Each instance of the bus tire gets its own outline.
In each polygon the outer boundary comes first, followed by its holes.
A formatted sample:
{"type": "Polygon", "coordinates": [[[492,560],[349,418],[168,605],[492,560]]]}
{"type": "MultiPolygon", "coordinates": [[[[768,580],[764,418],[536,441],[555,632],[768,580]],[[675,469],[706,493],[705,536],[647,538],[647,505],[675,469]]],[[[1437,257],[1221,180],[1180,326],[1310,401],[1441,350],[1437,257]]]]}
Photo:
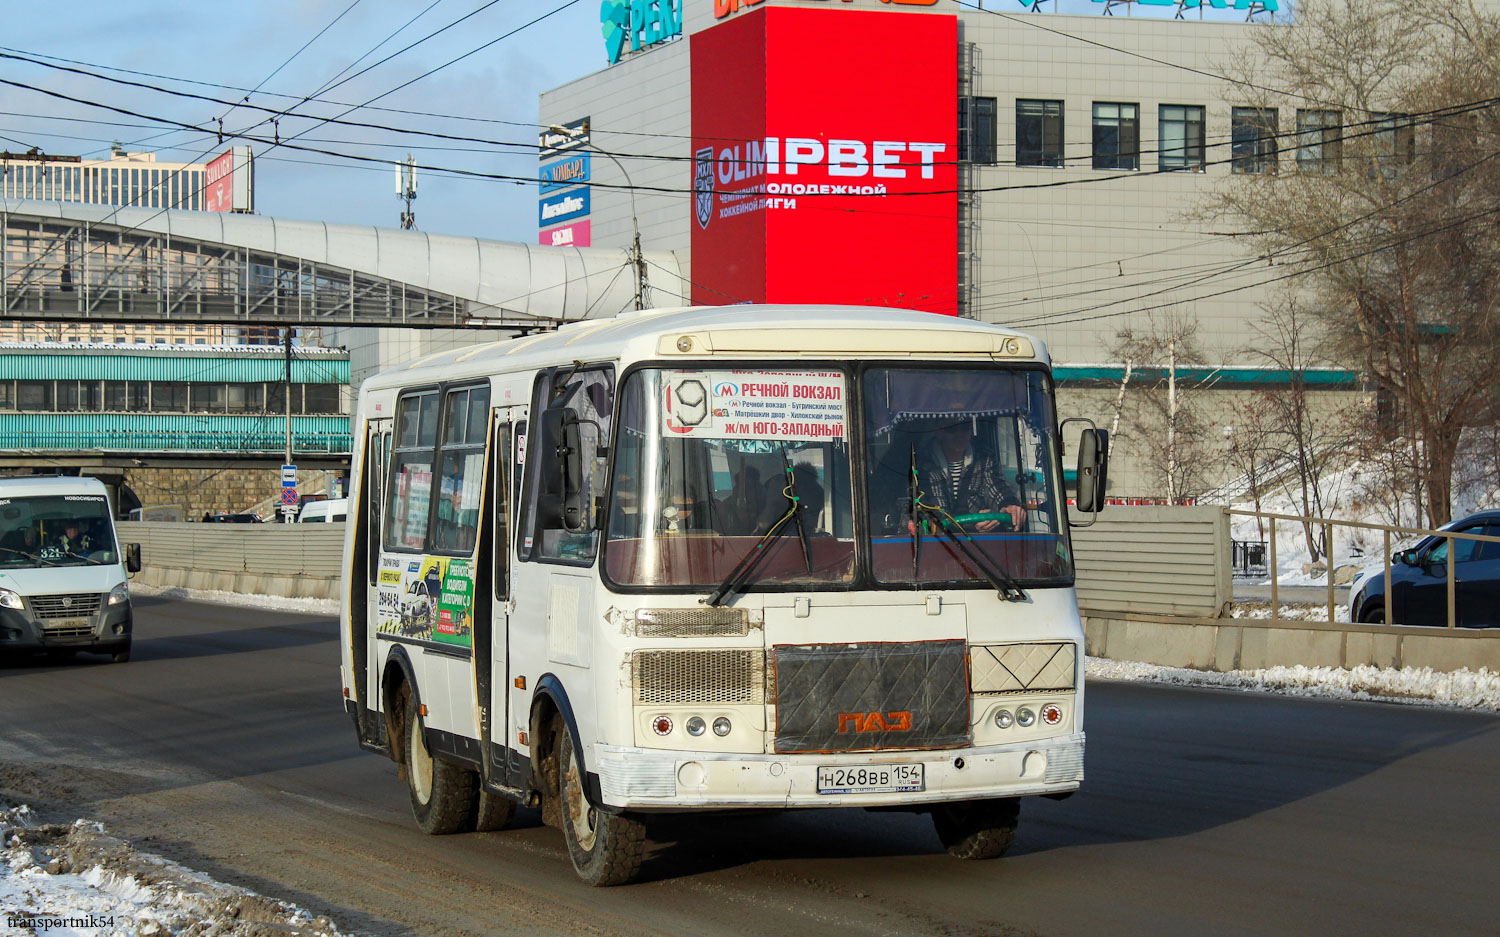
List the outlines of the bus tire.
{"type": "Polygon", "coordinates": [[[992,859],[1002,856],[1013,842],[1019,819],[1019,798],[968,801],[936,805],[932,811],[934,826],[940,840],[949,854],[961,859],[992,859]]]}
{"type": "Polygon", "coordinates": [[[463,831],[474,809],[477,792],[477,776],[471,771],[433,757],[427,746],[422,719],[408,693],[406,697],[404,745],[406,776],[414,816],[420,829],[429,835],[442,835],[463,831]]]}
{"type": "Polygon", "coordinates": [[[481,788],[475,797],[473,811],[467,827],[476,832],[488,832],[501,830],[507,827],[513,819],[516,811],[516,803],[506,796],[486,791],[481,788]]]}
{"type": "Polygon", "coordinates": [[[116,648],[111,655],[112,662],[117,663],[124,663],[129,662],[131,655],[131,643],[127,641],[126,643],[116,648]]]}
{"type": "Polygon", "coordinates": [[[570,732],[564,730],[557,756],[560,776],[563,832],[570,858],[577,874],[589,886],[609,886],[627,883],[635,877],[642,863],[645,841],[645,827],[641,821],[632,817],[604,812],[590,804],[584,789],[584,779],[575,751],[575,743],[570,732]]]}

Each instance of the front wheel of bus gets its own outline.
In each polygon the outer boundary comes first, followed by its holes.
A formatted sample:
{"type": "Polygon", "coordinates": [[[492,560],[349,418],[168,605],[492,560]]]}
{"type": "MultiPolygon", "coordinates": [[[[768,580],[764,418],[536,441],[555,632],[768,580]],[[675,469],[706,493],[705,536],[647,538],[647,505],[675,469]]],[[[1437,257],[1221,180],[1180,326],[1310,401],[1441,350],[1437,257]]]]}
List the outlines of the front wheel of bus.
{"type": "Polygon", "coordinates": [[[1002,856],[1012,843],[1019,820],[1019,798],[958,802],[938,805],[933,808],[932,815],[938,837],[949,854],[962,859],[992,859],[1002,856]]]}
{"type": "Polygon", "coordinates": [[[590,804],[584,789],[584,780],[575,751],[575,743],[570,732],[564,730],[558,752],[563,832],[574,868],[585,883],[595,887],[628,883],[636,875],[641,865],[644,848],[644,826],[639,820],[602,811],[590,804]]]}
{"type": "Polygon", "coordinates": [[[434,835],[450,834],[461,831],[469,820],[476,795],[476,779],[472,772],[433,757],[426,743],[422,718],[408,696],[408,704],[405,709],[405,745],[406,773],[414,817],[423,832],[434,835]]]}

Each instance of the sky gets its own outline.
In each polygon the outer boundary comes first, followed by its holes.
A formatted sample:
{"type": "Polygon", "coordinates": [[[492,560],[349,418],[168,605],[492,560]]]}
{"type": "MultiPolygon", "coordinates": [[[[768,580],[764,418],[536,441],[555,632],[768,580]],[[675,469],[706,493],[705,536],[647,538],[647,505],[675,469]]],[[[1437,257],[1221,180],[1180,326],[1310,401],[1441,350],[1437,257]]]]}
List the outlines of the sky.
{"type": "MultiPolygon", "coordinates": [[[[0,58],[0,79],[28,87],[0,84],[0,145],[9,150],[101,158],[117,140],[130,152],[156,151],[162,160],[203,161],[225,150],[233,133],[246,134],[256,154],[256,211],[265,216],[396,227],[402,210],[391,165],[343,159],[333,153],[398,160],[410,153],[421,167],[414,212],[419,230],[523,242],[536,241],[536,126],[539,93],[606,67],[597,0],[242,0],[238,3],[167,0],[75,0],[56,7],[46,3],[10,4],[0,55],[23,56],[93,73],[81,74],[11,58],[0,58]],[[381,125],[375,129],[317,123],[367,101],[373,104],[342,118],[381,125]],[[478,140],[448,141],[400,134],[397,129],[437,131],[478,140]],[[119,83],[102,76],[208,97],[201,100],[119,83]],[[441,170],[459,170],[506,178],[465,178],[441,170]],[[173,121],[226,134],[174,128],[173,121]],[[404,48],[460,20],[457,24],[403,52],[404,48]],[[267,110],[234,105],[248,98],[267,110]],[[270,124],[273,110],[291,110],[270,124]]],[[[1101,4],[1066,0],[1061,12],[1101,13],[1101,4]]],[[[986,0],[986,8],[1019,13],[1024,4],[986,0]]],[[[1172,8],[1138,8],[1136,15],[1172,16],[1172,8]]]]}

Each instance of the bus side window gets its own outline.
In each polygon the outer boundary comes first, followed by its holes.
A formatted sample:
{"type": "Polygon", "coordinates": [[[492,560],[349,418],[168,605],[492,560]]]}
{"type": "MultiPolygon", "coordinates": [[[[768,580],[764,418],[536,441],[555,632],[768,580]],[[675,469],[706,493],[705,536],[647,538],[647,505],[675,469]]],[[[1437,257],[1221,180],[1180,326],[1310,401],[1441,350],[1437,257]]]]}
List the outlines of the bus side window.
{"type": "Polygon", "coordinates": [[[386,526],[384,542],[386,549],[421,550],[426,546],[430,514],[438,414],[438,395],[434,390],[406,395],[401,398],[397,406],[396,444],[392,457],[392,480],[387,493],[386,526]]]}
{"type": "Polygon", "coordinates": [[[490,412],[488,385],[450,389],[446,394],[435,524],[433,532],[433,548],[436,552],[464,554],[472,553],[477,537],[485,459],[484,446],[490,412]]]}
{"type": "MultiPolygon", "coordinates": [[[[582,445],[582,496],[586,513],[593,521],[594,498],[607,490],[605,471],[608,459],[597,454],[607,448],[612,410],[614,382],[611,368],[576,369],[568,368],[545,372],[539,376],[531,408],[534,421],[549,410],[568,409],[577,415],[582,445]]],[[[532,469],[527,473],[522,555],[536,551],[531,558],[576,563],[591,563],[597,551],[598,532],[595,528],[579,533],[565,530],[556,511],[540,512],[539,507],[545,498],[550,506],[557,498],[563,470],[555,447],[533,445],[529,454],[532,469]]]]}

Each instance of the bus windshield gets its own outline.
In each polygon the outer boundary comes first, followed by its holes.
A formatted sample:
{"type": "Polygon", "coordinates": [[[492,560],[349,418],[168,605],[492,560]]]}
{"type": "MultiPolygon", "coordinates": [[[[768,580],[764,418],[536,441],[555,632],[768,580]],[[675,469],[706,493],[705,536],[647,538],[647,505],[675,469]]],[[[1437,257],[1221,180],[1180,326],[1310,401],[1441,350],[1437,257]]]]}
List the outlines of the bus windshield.
{"type": "Polygon", "coordinates": [[[768,543],[755,569],[753,584],[849,583],[854,575],[853,503],[848,436],[847,377],[842,371],[729,369],[717,370],[640,370],[625,382],[606,555],[606,574],[617,584],[636,586],[714,585],[724,580],[795,503],[799,509],[768,543]]]}
{"type": "Polygon", "coordinates": [[[872,565],[876,581],[891,583],[922,583],[990,580],[981,563],[1008,579],[1035,583],[1072,577],[1072,566],[1060,510],[1062,490],[1058,469],[1052,396],[1046,372],[1037,368],[872,368],[864,374],[864,434],[872,565]]]}
{"type": "Polygon", "coordinates": [[[0,499],[0,569],[7,569],[111,564],[119,561],[109,516],[108,502],[103,495],[57,495],[50,496],[0,499]]]}
{"type": "Polygon", "coordinates": [[[1062,496],[1050,381],[1042,368],[874,367],[862,373],[862,412],[852,404],[852,375],[830,369],[643,369],[625,381],[605,558],[608,579],[626,587],[706,587],[723,583],[791,509],[800,508],[766,540],[746,587],[853,585],[857,571],[856,531],[869,538],[869,577],[895,588],[941,583],[987,586],[998,580],[1039,584],[1070,580],[1072,567],[1060,506],[1062,496]],[[865,515],[857,525],[853,479],[864,474],[865,515]],[[853,447],[849,430],[857,419],[863,423],[863,449],[853,447]]]}

